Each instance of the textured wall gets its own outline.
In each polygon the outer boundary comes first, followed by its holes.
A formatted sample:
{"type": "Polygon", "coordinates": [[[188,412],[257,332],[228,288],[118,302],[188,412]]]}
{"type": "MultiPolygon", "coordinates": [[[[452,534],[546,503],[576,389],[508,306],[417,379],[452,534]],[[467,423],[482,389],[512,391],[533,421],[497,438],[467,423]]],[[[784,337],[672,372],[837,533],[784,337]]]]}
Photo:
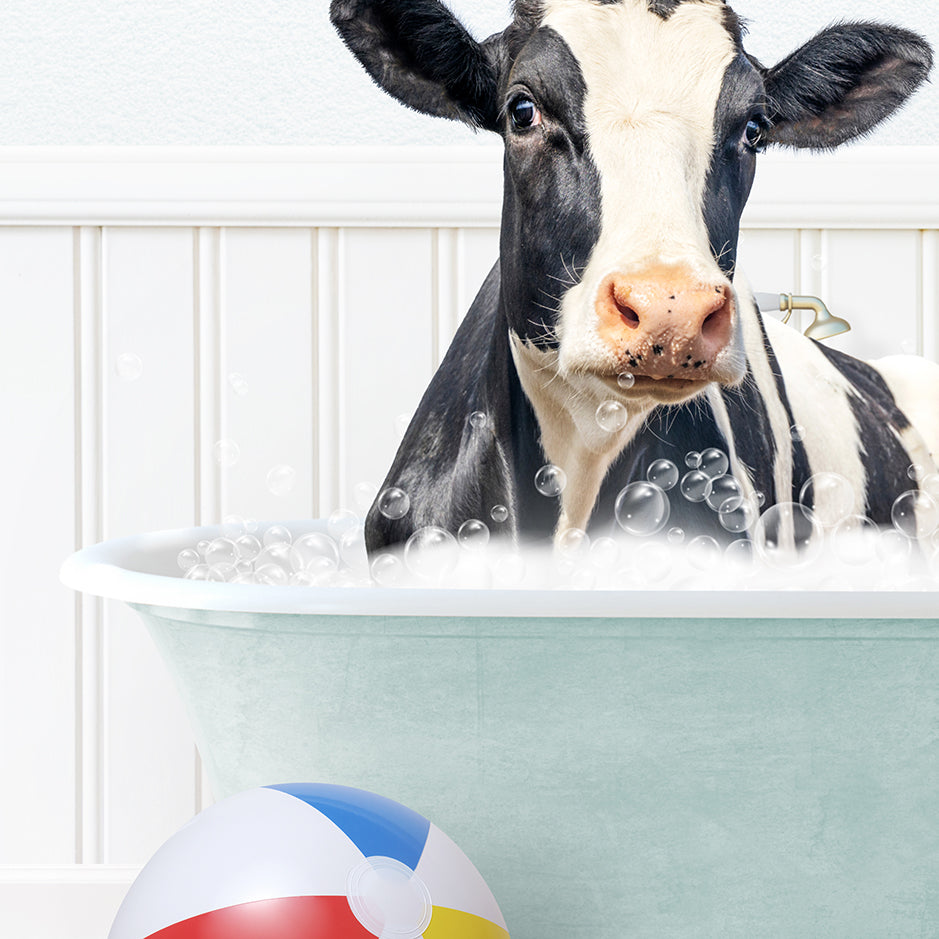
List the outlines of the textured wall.
{"type": "MultiPolygon", "coordinates": [[[[0,145],[265,145],[466,143],[487,140],[464,129],[411,114],[374,90],[333,34],[327,19],[327,0],[6,0],[0,7],[0,145]]],[[[782,4],[769,0],[736,0],[735,9],[750,21],[750,49],[767,62],[777,59],[817,29],[838,18],[889,19],[924,32],[939,48],[939,6],[932,0],[800,0],[782,4]]],[[[939,144],[939,88],[932,86],[871,142],[890,144],[939,144]]],[[[478,37],[500,29],[507,20],[509,0],[450,0],[478,37]]]]}

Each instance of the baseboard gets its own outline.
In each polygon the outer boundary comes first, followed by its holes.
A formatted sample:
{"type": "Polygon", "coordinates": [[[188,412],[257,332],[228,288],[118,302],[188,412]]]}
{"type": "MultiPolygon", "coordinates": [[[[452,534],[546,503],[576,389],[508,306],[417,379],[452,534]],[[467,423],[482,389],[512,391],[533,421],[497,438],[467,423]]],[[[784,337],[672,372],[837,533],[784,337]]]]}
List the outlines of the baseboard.
{"type": "Polygon", "coordinates": [[[105,939],[119,906],[138,872],[137,868],[88,865],[57,867],[20,867],[0,868],[0,936],[16,939],[105,939]]]}

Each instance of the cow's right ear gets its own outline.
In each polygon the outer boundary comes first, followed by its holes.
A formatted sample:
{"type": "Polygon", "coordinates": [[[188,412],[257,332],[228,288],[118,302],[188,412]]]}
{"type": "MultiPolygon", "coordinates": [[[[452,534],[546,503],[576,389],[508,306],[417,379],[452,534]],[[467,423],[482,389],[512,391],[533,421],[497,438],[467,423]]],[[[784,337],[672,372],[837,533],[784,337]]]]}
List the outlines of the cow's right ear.
{"type": "Polygon", "coordinates": [[[379,86],[406,105],[426,114],[464,121],[476,127],[497,130],[499,116],[495,56],[490,45],[477,42],[449,10],[438,0],[332,0],[330,10],[331,20],[346,44],[379,86]]]}

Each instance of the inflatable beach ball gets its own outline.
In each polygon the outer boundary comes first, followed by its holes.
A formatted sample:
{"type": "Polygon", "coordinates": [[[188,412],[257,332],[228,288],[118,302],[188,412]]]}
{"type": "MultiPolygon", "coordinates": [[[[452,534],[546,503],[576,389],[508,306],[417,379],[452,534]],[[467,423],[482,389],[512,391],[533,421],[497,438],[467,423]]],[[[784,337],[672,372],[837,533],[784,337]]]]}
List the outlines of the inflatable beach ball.
{"type": "Polygon", "coordinates": [[[452,840],[422,816],[396,802],[361,790],[333,785],[297,784],[253,789],[227,799],[205,810],[164,844],[143,869],[126,896],[109,933],[109,939],[373,939],[508,939],[508,932],[495,899],[478,871],[452,840]]]}

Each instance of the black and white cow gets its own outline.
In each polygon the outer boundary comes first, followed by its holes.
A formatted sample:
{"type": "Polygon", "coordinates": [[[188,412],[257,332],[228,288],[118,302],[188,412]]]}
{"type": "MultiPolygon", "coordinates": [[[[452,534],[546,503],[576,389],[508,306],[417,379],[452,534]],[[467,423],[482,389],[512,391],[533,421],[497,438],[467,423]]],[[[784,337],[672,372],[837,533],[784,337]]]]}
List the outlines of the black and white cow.
{"type": "MultiPolygon", "coordinates": [[[[369,551],[405,541],[414,530],[431,524],[455,531],[468,518],[484,519],[498,534],[552,537],[567,529],[608,524],[617,492],[662,457],[683,468],[685,452],[715,446],[727,453],[745,495],[762,492],[769,503],[796,501],[807,477],[824,470],[843,474],[854,486],[857,512],[887,524],[895,497],[917,484],[907,476],[912,463],[934,472],[939,449],[939,367],[914,357],[870,365],[818,344],[773,321],[763,321],[736,266],[739,220],[753,181],[757,153],[769,144],[826,150],[861,136],[901,106],[932,68],[929,44],[913,33],[890,26],[851,22],[829,27],[771,69],[744,52],[740,20],[722,0],[517,0],[514,19],[505,31],[478,43],[439,0],[332,0],[331,18],[344,40],[378,84],[408,106],[498,133],[505,139],[504,196],[500,254],[419,405],[384,484],[408,492],[411,508],[401,519],[387,519],[373,507],[365,526],[369,551]],[[559,502],[539,494],[532,480],[547,461],[564,469],[568,481],[559,502]],[[597,408],[612,399],[625,406],[626,423],[612,432],[598,426],[597,408]],[[508,509],[504,523],[489,523],[495,504],[508,509]]],[[[707,506],[676,498],[671,519],[686,530],[726,536],[707,506]]]]}

